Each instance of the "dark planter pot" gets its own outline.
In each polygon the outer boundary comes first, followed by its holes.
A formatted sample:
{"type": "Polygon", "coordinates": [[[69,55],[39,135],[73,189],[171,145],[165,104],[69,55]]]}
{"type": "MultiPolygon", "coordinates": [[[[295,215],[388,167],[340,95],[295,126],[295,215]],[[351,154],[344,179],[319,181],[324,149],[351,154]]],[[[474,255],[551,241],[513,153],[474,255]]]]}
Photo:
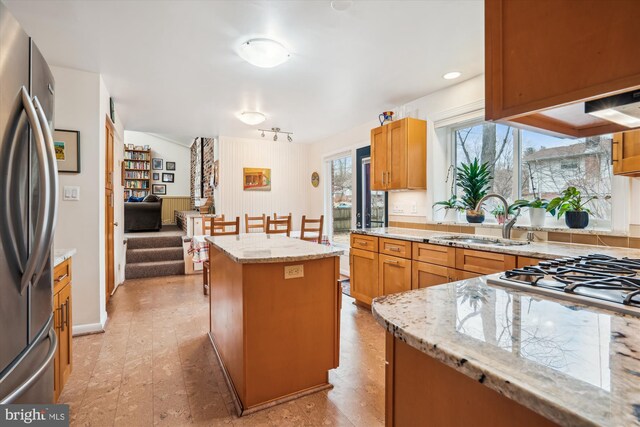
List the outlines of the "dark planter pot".
{"type": "Polygon", "coordinates": [[[467,210],[466,213],[466,218],[469,224],[470,223],[483,223],[485,219],[484,211],[467,210]]]}
{"type": "Polygon", "coordinates": [[[589,223],[589,213],[582,211],[569,211],[565,213],[565,220],[566,224],[569,228],[576,229],[583,229],[587,227],[589,223]]]}

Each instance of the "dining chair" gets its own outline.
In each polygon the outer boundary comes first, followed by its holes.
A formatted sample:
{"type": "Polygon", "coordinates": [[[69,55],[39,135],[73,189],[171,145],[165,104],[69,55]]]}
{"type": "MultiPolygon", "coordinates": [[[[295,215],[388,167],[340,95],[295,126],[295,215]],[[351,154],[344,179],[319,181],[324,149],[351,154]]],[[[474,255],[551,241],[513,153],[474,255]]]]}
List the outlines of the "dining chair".
{"type": "MultiPolygon", "coordinates": [[[[210,235],[214,236],[235,235],[240,235],[240,217],[236,217],[235,221],[224,221],[224,215],[222,215],[218,218],[203,218],[203,228],[211,231],[210,235]],[[205,219],[208,224],[206,228],[205,227],[205,219]],[[227,231],[228,227],[233,229],[227,231]]],[[[210,265],[208,259],[203,262],[203,291],[204,295],[209,295],[209,275],[210,265]]]]}
{"type": "Polygon", "coordinates": [[[304,215],[303,215],[300,235],[300,239],[303,240],[313,242],[322,243],[323,236],[322,235],[323,227],[324,215],[321,215],[319,219],[309,219],[304,215]]]}
{"type": "Polygon", "coordinates": [[[202,235],[212,235],[212,230],[219,227],[217,223],[225,221],[225,216],[223,214],[215,217],[211,217],[203,216],[202,219],[202,235]]]}
{"type": "Polygon", "coordinates": [[[247,214],[245,214],[245,229],[246,233],[256,232],[260,232],[264,233],[266,230],[266,217],[265,213],[260,216],[251,217],[247,214]]]}
{"type": "Polygon", "coordinates": [[[266,234],[285,234],[290,237],[291,225],[291,216],[278,219],[272,219],[268,215],[267,220],[266,234]]]}
{"type": "MultiPolygon", "coordinates": [[[[289,228],[291,228],[292,217],[292,213],[291,212],[287,215],[279,215],[276,213],[274,213],[273,219],[276,220],[289,219],[289,228]]],[[[281,228],[284,226],[280,225],[279,225],[275,227],[277,228],[281,228]]]]}

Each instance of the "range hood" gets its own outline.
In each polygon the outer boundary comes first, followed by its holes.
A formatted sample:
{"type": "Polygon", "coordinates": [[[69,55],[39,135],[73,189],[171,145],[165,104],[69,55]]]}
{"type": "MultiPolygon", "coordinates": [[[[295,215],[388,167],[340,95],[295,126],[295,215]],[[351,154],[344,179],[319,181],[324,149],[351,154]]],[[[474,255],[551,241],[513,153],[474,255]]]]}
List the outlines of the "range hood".
{"type": "Polygon", "coordinates": [[[603,98],[585,102],[584,107],[585,113],[629,128],[640,127],[640,90],[628,92],[603,98]]]}

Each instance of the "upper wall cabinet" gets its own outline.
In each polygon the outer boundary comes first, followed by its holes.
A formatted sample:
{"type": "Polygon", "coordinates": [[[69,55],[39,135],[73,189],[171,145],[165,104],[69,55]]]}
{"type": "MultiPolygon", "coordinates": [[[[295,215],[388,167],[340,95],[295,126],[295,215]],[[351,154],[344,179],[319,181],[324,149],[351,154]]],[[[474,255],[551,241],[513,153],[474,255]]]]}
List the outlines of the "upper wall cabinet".
{"type": "Polygon", "coordinates": [[[410,118],[405,118],[371,130],[371,189],[384,191],[389,190],[426,189],[426,121],[410,118]]]}
{"type": "Polygon", "coordinates": [[[636,176],[640,176],[640,130],[624,132],[614,134],[612,144],[612,158],[613,172],[615,175],[636,176]]]}
{"type": "MultiPolygon", "coordinates": [[[[630,128],[585,112],[585,102],[640,89],[640,33],[637,22],[640,15],[640,1],[636,0],[517,0],[485,0],[485,63],[486,119],[517,124],[575,137],[583,137],[623,131],[630,128]]],[[[632,127],[640,127],[640,122],[636,121],[632,127]]]]}

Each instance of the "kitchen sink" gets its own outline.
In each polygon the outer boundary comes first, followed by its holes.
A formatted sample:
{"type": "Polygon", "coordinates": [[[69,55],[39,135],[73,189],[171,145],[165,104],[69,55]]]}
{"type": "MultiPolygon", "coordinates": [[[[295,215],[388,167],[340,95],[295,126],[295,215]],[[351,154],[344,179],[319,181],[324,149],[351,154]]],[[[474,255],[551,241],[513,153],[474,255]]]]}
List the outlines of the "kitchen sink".
{"type": "Polygon", "coordinates": [[[517,246],[529,244],[529,241],[519,241],[515,240],[486,237],[468,236],[456,235],[454,236],[438,236],[431,238],[434,240],[440,240],[444,241],[460,243],[465,244],[476,244],[498,246],[517,246]]]}

